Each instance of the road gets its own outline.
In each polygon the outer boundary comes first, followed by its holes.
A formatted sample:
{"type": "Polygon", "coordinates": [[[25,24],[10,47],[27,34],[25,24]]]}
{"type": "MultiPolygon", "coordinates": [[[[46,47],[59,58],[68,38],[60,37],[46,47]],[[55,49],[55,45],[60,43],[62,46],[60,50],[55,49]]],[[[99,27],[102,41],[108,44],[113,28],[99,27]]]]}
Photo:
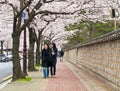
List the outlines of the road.
{"type": "Polygon", "coordinates": [[[12,61],[8,62],[0,62],[0,83],[4,81],[10,77],[12,76],[12,70],[13,64],[12,66],[12,61]]]}
{"type": "MultiPolygon", "coordinates": [[[[13,73],[12,70],[13,66],[12,61],[8,61],[10,62],[0,62],[0,89],[7,85],[10,81],[11,82],[12,79],[9,78],[11,78],[13,73]],[[8,81],[8,79],[9,79],[9,80],[8,81]]],[[[21,63],[21,68],[23,68],[23,60],[21,58],[20,65],[21,63]]]]}

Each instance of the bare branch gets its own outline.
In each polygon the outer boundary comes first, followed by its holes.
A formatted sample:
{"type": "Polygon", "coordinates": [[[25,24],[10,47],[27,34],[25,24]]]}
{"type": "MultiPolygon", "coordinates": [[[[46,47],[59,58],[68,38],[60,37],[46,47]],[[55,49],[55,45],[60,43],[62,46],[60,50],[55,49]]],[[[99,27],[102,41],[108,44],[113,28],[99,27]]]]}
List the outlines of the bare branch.
{"type": "Polygon", "coordinates": [[[47,22],[54,22],[57,18],[57,16],[54,16],[56,17],[50,20],[44,19],[42,16],[41,19],[47,22]]]}
{"type": "Polygon", "coordinates": [[[56,0],[56,2],[68,2],[68,0],[56,0]]]}
{"type": "Polygon", "coordinates": [[[74,14],[71,12],[55,12],[44,10],[46,11],[40,11],[36,13],[36,15],[41,14],[52,14],[50,15],[54,14],[65,15],[74,14]]]}
{"type": "Polygon", "coordinates": [[[50,43],[55,36],[53,31],[52,30],[47,38],[50,40],[50,43]]]}
{"type": "Polygon", "coordinates": [[[43,3],[49,3],[55,1],[53,0],[43,0],[43,3]]]}
{"type": "Polygon", "coordinates": [[[7,4],[7,0],[3,1],[1,1],[0,4],[7,4]]]}
{"type": "MultiPolygon", "coordinates": [[[[41,30],[40,32],[39,30],[39,37],[41,33],[42,35],[42,33],[50,23],[51,22],[47,22],[47,23],[41,30]]],[[[34,33],[37,40],[37,36],[35,32],[34,33]]]]}
{"type": "Polygon", "coordinates": [[[35,40],[37,40],[37,35],[34,28],[30,28],[30,31],[34,30],[33,31],[33,35],[34,33],[35,40]]]}
{"type": "Polygon", "coordinates": [[[41,29],[42,32],[45,30],[50,23],[55,21],[57,18],[56,16],[53,20],[48,20],[42,19],[47,22],[47,23],[44,28],[41,29]]]}
{"type": "MultiPolygon", "coordinates": [[[[69,4],[64,8],[62,9],[64,9],[68,8],[74,4],[76,3],[72,2],[69,4]]],[[[80,6],[79,4],[77,7],[80,6]]]]}
{"type": "Polygon", "coordinates": [[[19,31],[22,31],[32,20],[34,18],[35,12],[33,9],[32,12],[28,15],[30,15],[28,20],[26,20],[26,21],[22,26],[19,31]]]}
{"type": "Polygon", "coordinates": [[[46,27],[51,23],[49,22],[46,23],[48,24],[44,25],[46,26],[42,28],[41,31],[42,33],[46,27]]]}
{"type": "Polygon", "coordinates": [[[16,11],[18,14],[18,11],[16,7],[13,7],[15,6],[11,3],[8,4],[12,7],[14,15],[15,16],[16,11]]]}
{"type": "Polygon", "coordinates": [[[15,15],[15,12],[19,12],[17,10],[12,3],[10,3],[6,0],[4,2],[0,2],[0,4],[6,4],[7,6],[7,4],[12,7],[14,15],[15,15]]]}
{"type": "Polygon", "coordinates": [[[15,18],[19,17],[26,8],[30,5],[33,0],[29,0],[25,5],[17,14],[15,17],[15,18]]]}
{"type": "MultiPolygon", "coordinates": [[[[41,0],[34,6],[36,7],[34,8],[33,8],[31,12],[29,14],[29,18],[23,25],[20,29],[21,32],[33,19],[37,14],[35,14],[35,9],[37,10],[38,9],[41,7],[41,3],[40,2],[41,0]],[[39,4],[39,5],[38,6],[38,4],[39,4]]],[[[17,16],[20,16],[23,11],[26,7],[30,5],[33,0],[29,0],[22,10],[21,10],[17,16]]]]}
{"type": "Polygon", "coordinates": [[[42,6],[42,5],[41,1],[39,1],[35,7],[33,8],[37,10],[42,6]]]}

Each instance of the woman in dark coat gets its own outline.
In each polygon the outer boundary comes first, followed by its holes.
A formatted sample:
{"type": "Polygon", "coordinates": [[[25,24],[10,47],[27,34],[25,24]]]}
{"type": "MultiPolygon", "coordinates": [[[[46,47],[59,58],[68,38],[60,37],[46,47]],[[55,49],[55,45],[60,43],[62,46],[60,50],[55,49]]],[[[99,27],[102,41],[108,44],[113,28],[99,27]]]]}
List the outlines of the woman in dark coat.
{"type": "Polygon", "coordinates": [[[60,61],[63,61],[64,52],[61,48],[61,51],[59,53],[60,57],[60,61]]]}
{"type": "Polygon", "coordinates": [[[42,60],[42,64],[44,77],[45,78],[49,76],[49,65],[48,67],[49,63],[50,55],[50,50],[48,44],[44,44],[44,49],[42,51],[42,55],[41,56],[42,60]]]}
{"type": "Polygon", "coordinates": [[[52,62],[51,75],[56,75],[56,67],[57,59],[57,55],[58,51],[55,43],[52,43],[51,46],[51,55],[52,53],[51,58],[52,62]]]}

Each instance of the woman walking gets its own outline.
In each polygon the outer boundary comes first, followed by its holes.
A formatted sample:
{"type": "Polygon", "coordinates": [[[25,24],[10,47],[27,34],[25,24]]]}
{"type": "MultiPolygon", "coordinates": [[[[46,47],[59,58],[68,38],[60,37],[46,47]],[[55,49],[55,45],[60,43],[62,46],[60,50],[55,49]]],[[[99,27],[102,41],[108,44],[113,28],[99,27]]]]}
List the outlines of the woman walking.
{"type": "Polygon", "coordinates": [[[58,51],[55,43],[52,43],[51,46],[51,56],[52,64],[51,71],[51,75],[56,75],[56,67],[57,59],[57,55],[58,51]]]}
{"type": "Polygon", "coordinates": [[[49,75],[49,64],[50,54],[50,50],[48,44],[44,44],[44,49],[42,51],[42,56],[41,54],[42,62],[43,72],[44,78],[47,78],[49,75]]]}

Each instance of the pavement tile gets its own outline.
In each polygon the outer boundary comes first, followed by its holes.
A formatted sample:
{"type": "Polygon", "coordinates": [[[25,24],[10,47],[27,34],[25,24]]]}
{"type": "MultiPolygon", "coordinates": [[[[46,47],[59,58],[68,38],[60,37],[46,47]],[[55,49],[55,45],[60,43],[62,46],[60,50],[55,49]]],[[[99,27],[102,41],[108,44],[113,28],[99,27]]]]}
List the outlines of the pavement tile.
{"type": "Polygon", "coordinates": [[[45,91],[46,86],[48,79],[44,79],[41,74],[40,72],[31,72],[27,74],[30,74],[28,75],[32,77],[32,81],[30,82],[12,82],[8,84],[8,85],[1,89],[0,90],[1,91],[45,91]]]}
{"type": "Polygon", "coordinates": [[[57,71],[56,76],[49,76],[51,77],[44,79],[46,78],[43,78],[42,70],[35,72],[28,72],[29,76],[32,77],[32,81],[28,82],[12,82],[8,84],[8,85],[1,89],[0,90],[1,91],[109,91],[106,87],[102,86],[100,82],[99,82],[95,79],[93,79],[93,77],[88,75],[88,74],[81,71],[77,69],[76,71],[73,71],[75,68],[67,64],[69,63],[65,62],[58,62],[57,65],[57,71]],[[77,74],[79,75],[76,75],[77,74]]]}
{"type": "Polygon", "coordinates": [[[61,62],[59,62],[57,66],[57,75],[54,77],[49,78],[48,83],[46,89],[46,91],[87,91],[87,89],[85,87],[80,81],[68,67],[65,63],[61,62]]]}
{"type": "Polygon", "coordinates": [[[108,86],[103,82],[99,80],[92,74],[77,67],[75,67],[75,65],[70,64],[72,63],[66,62],[67,66],[73,71],[71,72],[75,72],[74,73],[84,85],[87,89],[89,91],[113,91],[112,88],[111,88],[108,86]]]}

